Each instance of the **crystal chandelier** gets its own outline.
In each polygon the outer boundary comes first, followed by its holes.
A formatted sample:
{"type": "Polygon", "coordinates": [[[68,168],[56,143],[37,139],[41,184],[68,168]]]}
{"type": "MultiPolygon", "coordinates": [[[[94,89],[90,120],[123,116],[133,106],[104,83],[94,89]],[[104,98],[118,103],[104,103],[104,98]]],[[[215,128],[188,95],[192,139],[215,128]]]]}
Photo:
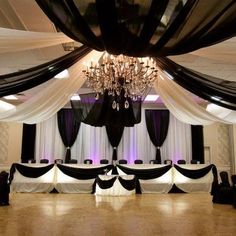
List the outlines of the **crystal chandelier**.
{"type": "Polygon", "coordinates": [[[86,77],[86,83],[88,87],[92,89],[95,94],[95,98],[99,100],[99,96],[107,92],[110,97],[111,95],[113,100],[112,104],[112,108],[119,110],[121,105],[120,102],[124,101],[123,107],[128,110],[129,106],[129,100],[135,101],[147,95],[158,75],[158,71],[155,64],[153,59],[145,58],[141,58],[129,57],[124,55],[120,55],[116,56],[105,53],[97,63],[92,62],[82,71],[86,77]]]}

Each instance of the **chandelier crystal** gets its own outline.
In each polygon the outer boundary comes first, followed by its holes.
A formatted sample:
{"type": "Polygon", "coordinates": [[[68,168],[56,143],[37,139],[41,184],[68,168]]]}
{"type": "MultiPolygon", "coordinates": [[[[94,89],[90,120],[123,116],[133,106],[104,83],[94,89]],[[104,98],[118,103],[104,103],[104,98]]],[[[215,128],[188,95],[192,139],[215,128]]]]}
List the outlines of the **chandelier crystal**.
{"type": "Polygon", "coordinates": [[[86,77],[86,83],[88,87],[92,89],[95,94],[95,98],[99,100],[99,96],[103,94],[107,91],[108,95],[113,97],[112,108],[119,110],[120,108],[120,101],[124,101],[123,107],[128,110],[129,104],[128,98],[130,98],[133,102],[147,95],[158,75],[158,71],[153,59],[146,58],[142,58],[130,57],[124,55],[120,55],[116,56],[105,53],[97,63],[92,62],[82,71],[86,77]]]}

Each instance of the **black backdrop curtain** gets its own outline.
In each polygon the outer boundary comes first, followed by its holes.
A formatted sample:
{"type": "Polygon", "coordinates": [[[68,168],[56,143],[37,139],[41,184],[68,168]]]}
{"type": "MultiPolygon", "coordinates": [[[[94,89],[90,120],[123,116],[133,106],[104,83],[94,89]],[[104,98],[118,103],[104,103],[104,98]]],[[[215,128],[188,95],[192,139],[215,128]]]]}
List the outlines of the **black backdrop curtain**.
{"type": "Polygon", "coordinates": [[[66,150],[65,163],[69,163],[69,161],[71,158],[71,148],[75,141],[77,137],[79,130],[80,126],[80,122],[75,119],[72,109],[61,109],[57,114],[58,123],[58,127],[60,135],[62,139],[64,146],[65,144],[66,150]]]}
{"type": "Polygon", "coordinates": [[[37,3],[53,23],[63,32],[70,37],[96,50],[105,50],[112,54],[125,54],[129,56],[165,56],[169,55],[182,54],[220,42],[236,35],[236,4],[235,0],[213,0],[209,1],[203,0],[188,0],[183,4],[178,4],[173,1],[159,0],[137,2],[133,1],[99,0],[83,1],[61,0],[36,0],[37,3]],[[161,22],[162,16],[168,13],[170,17],[166,23],[161,22]],[[172,11],[169,7],[169,3],[177,5],[172,11]]]}
{"type": "Polygon", "coordinates": [[[35,146],[36,128],[36,124],[23,124],[22,142],[21,156],[21,160],[23,163],[27,163],[29,159],[34,159],[35,154],[34,152],[35,146]]]}
{"type": "Polygon", "coordinates": [[[116,125],[108,125],[106,126],[106,130],[109,141],[113,148],[113,151],[112,160],[117,160],[117,148],[120,142],[121,138],[123,134],[124,128],[125,127],[119,124],[118,124],[116,125]]]}
{"type": "Polygon", "coordinates": [[[192,159],[200,161],[200,163],[204,164],[204,145],[203,130],[203,126],[199,125],[191,125],[192,144],[192,159]]]}
{"type": "Polygon", "coordinates": [[[155,145],[156,149],[156,160],[159,162],[157,163],[161,163],[161,157],[160,148],[163,144],[166,138],[168,132],[169,122],[169,111],[167,110],[145,110],[145,114],[146,124],[149,136],[152,142],[155,145]]]}
{"type": "Polygon", "coordinates": [[[0,75],[0,97],[21,92],[34,87],[43,83],[51,79],[56,75],[76,63],[88,53],[92,50],[85,46],[81,46],[81,47],[66,55],[46,63],[39,65],[35,67],[4,75],[0,75]]]}
{"type": "Polygon", "coordinates": [[[123,106],[125,101],[123,96],[121,96],[120,107],[119,111],[112,108],[112,104],[114,100],[114,97],[109,95],[107,91],[102,95],[100,95],[99,99],[95,100],[95,94],[92,93],[88,94],[80,94],[81,101],[71,100],[71,105],[77,120],[90,125],[95,126],[117,126],[133,127],[135,123],[136,124],[141,122],[141,108],[142,100],[138,99],[137,101],[133,101],[129,98],[126,99],[129,101],[129,106],[126,110],[123,106]]]}

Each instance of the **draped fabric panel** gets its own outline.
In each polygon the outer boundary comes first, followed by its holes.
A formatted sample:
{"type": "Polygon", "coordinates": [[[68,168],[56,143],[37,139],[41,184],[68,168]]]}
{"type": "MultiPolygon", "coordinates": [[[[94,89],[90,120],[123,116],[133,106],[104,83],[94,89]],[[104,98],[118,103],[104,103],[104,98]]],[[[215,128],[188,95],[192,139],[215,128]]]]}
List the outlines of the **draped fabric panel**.
{"type": "Polygon", "coordinates": [[[0,75],[0,96],[4,96],[12,94],[15,94],[34,87],[43,83],[51,79],[56,75],[64,70],[68,68],[77,62],[87,54],[91,51],[87,46],[83,46],[66,55],[52,61],[42,64],[38,66],[17,72],[12,73],[3,75],[0,75]]]}
{"type": "Polygon", "coordinates": [[[69,161],[71,158],[71,148],[73,145],[77,137],[79,130],[80,126],[80,122],[76,121],[73,112],[71,109],[61,109],[57,114],[58,123],[58,127],[63,143],[64,144],[66,148],[65,163],[69,163],[69,161]]]}
{"type": "MultiPolygon", "coordinates": [[[[107,159],[111,164],[112,160],[112,155],[113,149],[109,142],[105,127],[95,127],[82,123],[76,140],[71,149],[71,158],[78,160],[78,163],[83,163],[83,160],[88,158],[92,159],[95,164],[100,162],[100,159],[107,159]]],[[[134,163],[134,159],[141,159],[147,164],[156,154],[156,149],[150,140],[146,127],[145,116],[145,110],[142,108],[142,121],[133,127],[125,127],[120,143],[117,149],[117,160],[124,158],[128,160],[128,163],[134,163]]],[[[192,157],[191,138],[191,126],[183,123],[178,120],[170,113],[170,120],[168,133],[165,141],[161,148],[162,161],[168,159],[172,159],[174,164],[179,159],[185,159],[189,163],[192,157]]],[[[57,126],[57,116],[55,115],[49,119],[41,123],[37,124],[36,141],[36,152],[35,154],[37,162],[43,157],[49,159],[51,163],[57,158],[64,159],[65,152],[64,145],[61,139],[57,126]]]]}
{"type": "Polygon", "coordinates": [[[27,163],[29,159],[34,159],[35,155],[35,149],[36,131],[36,126],[34,123],[33,125],[23,124],[22,142],[21,154],[21,158],[22,162],[26,162],[27,163]]]}
{"type": "Polygon", "coordinates": [[[160,96],[165,105],[168,109],[176,118],[185,123],[196,125],[208,125],[214,122],[219,122],[230,123],[222,119],[215,116],[208,112],[194,100],[188,92],[173,81],[171,76],[163,72],[159,71],[159,78],[155,81],[154,86],[155,89],[160,96]]]}
{"type": "Polygon", "coordinates": [[[73,40],[64,34],[62,33],[50,33],[26,31],[11,29],[4,28],[0,27],[0,53],[23,51],[24,50],[28,50],[46,47],[57,45],[59,44],[73,42],[73,40]]]}
{"type": "Polygon", "coordinates": [[[124,126],[120,124],[116,124],[118,125],[106,125],[106,131],[108,138],[108,139],[110,143],[113,148],[112,160],[117,160],[117,147],[118,147],[123,134],[124,128],[124,126]]]}
{"type": "Polygon", "coordinates": [[[193,126],[192,124],[191,128],[192,140],[192,158],[193,160],[197,160],[201,163],[203,164],[204,162],[204,148],[203,131],[203,126],[193,126]]]}
{"type": "Polygon", "coordinates": [[[206,2],[205,0],[189,0],[184,2],[185,4],[174,5],[173,1],[168,5],[168,1],[163,0],[159,1],[146,1],[129,3],[119,2],[114,0],[104,1],[98,0],[96,1],[76,2],[68,0],[55,1],[47,0],[36,0],[41,8],[54,24],[63,32],[70,37],[96,50],[106,50],[112,54],[125,54],[131,56],[163,56],[185,53],[220,42],[236,35],[236,30],[234,26],[236,23],[236,18],[235,14],[236,8],[236,4],[234,0],[214,0],[206,2]],[[163,15],[167,16],[166,22],[162,21],[163,15]]]}
{"type": "Polygon", "coordinates": [[[168,132],[169,122],[169,111],[167,110],[145,110],[145,116],[148,133],[150,138],[152,142],[156,148],[156,160],[158,160],[159,165],[161,162],[161,155],[160,148],[163,144],[166,138],[168,132]]]}
{"type": "Polygon", "coordinates": [[[141,119],[141,107],[142,101],[140,98],[136,101],[132,101],[129,97],[127,99],[129,103],[129,107],[125,110],[124,105],[125,100],[123,96],[120,102],[120,109],[118,110],[112,108],[112,104],[114,100],[113,96],[108,95],[108,91],[105,91],[104,95],[100,95],[98,99],[95,99],[95,93],[83,94],[80,95],[81,100],[71,100],[71,105],[75,115],[76,119],[82,122],[90,125],[95,126],[111,125],[121,127],[119,126],[124,126],[129,127],[134,126],[134,124],[140,123],[141,119]]]}
{"type": "MultiPolygon", "coordinates": [[[[43,92],[36,93],[30,98],[26,101],[15,108],[3,113],[2,111],[0,114],[0,120],[5,121],[12,121],[28,123],[29,124],[38,123],[44,120],[48,119],[59,111],[68,101],[73,94],[75,94],[85,81],[82,71],[84,66],[83,64],[78,62],[71,66],[68,70],[70,76],[68,79],[60,80],[54,80],[44,88],[43,92]]],[[[83,58],[84,61],[89,60],[92,56],[96,60],[101,56],[101,52],[92,51],[83,58]]]]}
{"type": "Polygon", "coordinates": [[[177,64],[166,57],[160,58],[155,58],[158,66],[164,71],[168,73],[177,84],[200,97],[217,104],[224,107],[231,109],[236,110],[236,82],[228,81],[194,71],[177,64]]]}

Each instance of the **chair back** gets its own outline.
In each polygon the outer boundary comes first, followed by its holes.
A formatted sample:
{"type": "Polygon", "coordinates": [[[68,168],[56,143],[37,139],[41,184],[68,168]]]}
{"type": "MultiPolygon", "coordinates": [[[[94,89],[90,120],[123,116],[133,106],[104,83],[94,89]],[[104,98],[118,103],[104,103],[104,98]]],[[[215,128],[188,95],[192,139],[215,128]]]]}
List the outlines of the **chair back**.
{"type": "Polygon", "coordinates": [[[149,163],[152,164],[162,164],[158,162],[160,161],[153,159],[155,160],[150,160],[149,163]]]}
{"type": "Polygon", "coordinates": [[[84,162],[84,164],[92,164],[93,162],[93,160],[91,159],[85,159],[84,162]]]}
{"type": "Polygon", "coordinates": [[[221,185],[226,187],[230,187],[229,179],[228,174],[229,173],[225,171],[221,171],[220,174],[221,181],[221,185]]]}
{"type": "Polygon", "coordinates": [[[63,164],[63,160],[61,159],[55,159],[54,162],[56,164],[63,164]]]}
{"type": "Polygon", "coordinates": [[[127,164],[127,160],[125,159],[121,159],[117,162],[120,164],[127,164]]]}
{"type": "Polygon", "coordinates": [[[49,163],[49,160],[47,159],[42,159],[41,158],[40,163],[45,163],[45,164],[49,163]]]}
{"type": "Polygon", "coordinates": [[[186,161],[183,159],[181,159],[177,161],[177,164],[186,164],[186,161]]]}
{"type": "Polygon", "coordinates": [[[28,163],[36,163],[36,160],[34,159],[30,159],[29,158],[28,163]]]}
{"type": "Polygon", "coordinates": [[[236,188],[236,175],[231,175],[231,178],[233,186],[235,186],[236,188]]]}
{"type": "Polygon", "coordinates": [[[106,159],[101,159],[100,162],[100,164],[108,164],[110,162],[106,159]]]}
{"type": "Polygon", "coordinates": [[[77,164],[79,162],[75,159],[71,159],[67,162],[70,164],[77,164]]]}
{"type": "Polygon", "coordinates": [[[164,164],[172,165],[172,160],[168,159],[166,159],[165,161],[164,159],[164,164]]]}
{"type": "Polygon", "coordinates": [[[193,160],[195,159],[191,160],[191,162],[189,163],[194,164],[198,164],[199,161],[197,160],[193,160]]]}
{"type": "Polygon", "coordinates": [[[134,162],[134,164],[143,164],[143,160],[139,159],[136,159],[134,162]]]}

